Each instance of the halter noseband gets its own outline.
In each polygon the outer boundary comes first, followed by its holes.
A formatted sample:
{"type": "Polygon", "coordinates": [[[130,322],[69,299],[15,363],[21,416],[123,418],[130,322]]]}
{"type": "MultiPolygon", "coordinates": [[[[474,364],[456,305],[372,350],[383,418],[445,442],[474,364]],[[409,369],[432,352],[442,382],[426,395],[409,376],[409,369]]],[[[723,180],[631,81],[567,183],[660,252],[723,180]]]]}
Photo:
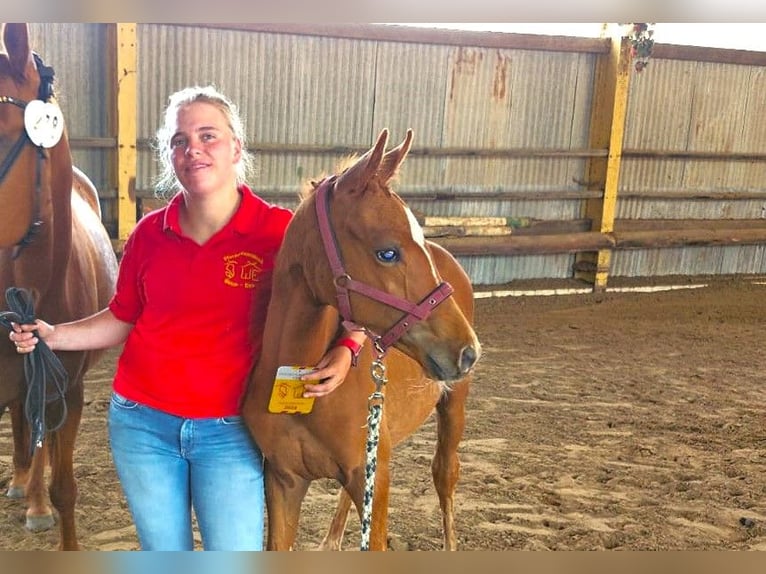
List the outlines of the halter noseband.
{"type": "MultiPolygon", "coordinates": [[[[0,166],[0,182],[1,184],[18,158],[27,143],[33,144],[37,151],[36,172],[36,185],[35,200],[32,221],[25,234],[14,247],[12,258],[16,259],[23,248],[31,243],[35,235],[39,232],[42,222],[39,217],[41,188],[41,162],[46,157],[42,147],[32,143],[25,129],[13,145],[0,166]]],[[[39,55],[32,52],[40,79],[40,85],[38,91],[38,99],[45,102],[49,101],[53,95],[54,69],[45,65],[39,55]]],[[[0,104],[11,104],[20,108],[23,113],[29,102],[10,96],[0,95],[0,104]]]]}
{"type": "Polygon", "coordinates": [[[449,283],[443,281],[419,302],[415,304],[405,299],[387,293],[367,284],[352,279],[345,269],[342,261],[338,244],[329,218],[330,202],[330,194],[338,177],[334,176],[322,181],[316,191],[315,204],[320,231],[324,247],[332,272],[338,300],[338,308],[345,327],[351,330],[363,330],[373,342],[378,358],[382,357],[393,344],[417,321],[427,318],[434,309],[452,294],[453,289],[449,283]],[[405,313],[383,336],[378,336],[365,327],[359,325],[353,321],[350,302],[350,291],[354,291],[367,297],[402,311],[405,313]]]}

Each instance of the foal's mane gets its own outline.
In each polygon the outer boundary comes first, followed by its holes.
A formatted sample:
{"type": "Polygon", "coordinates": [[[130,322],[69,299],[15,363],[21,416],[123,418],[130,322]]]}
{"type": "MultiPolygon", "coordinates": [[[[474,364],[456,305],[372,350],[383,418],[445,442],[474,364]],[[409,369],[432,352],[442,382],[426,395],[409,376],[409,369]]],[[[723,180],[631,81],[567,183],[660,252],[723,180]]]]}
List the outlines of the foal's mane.
{"type": "MultiPolygon", "coordinates": [[[[11,68],[10,59],[6,52],[0,51],[0,75],[12,77],[15,81],[19,82],[23,80],[23,77],[18,77],[11,68]]],[[[2,47],[2,42],[0,39],[0,47],[2,47]]]]}
{"type": "MultiPolygon", "coordinates": [[[[304,181],[299,192],[299,199],[301,202],[311,197],[315,192],[321,182],[329,176],[328,174],[323,172],[318,178],[312,178],[304,181]]],[[[360,154],[353,154],[341,159],[336,165],[334,174],[339,176],[352,167],[361,156],[360,154]]],[[[395,176],[388,181],[394,181],[395,176]]]]}
{"type": "MultiPolygon", "coordinates": [[[[329,176],[328,174],[323,172],[318,178],[312,178],[303,182],[299,195],[299,199],[302,201],[307,199],[312,196],[322,181],[329,176]]],[[[334,172],[336,175],[340,175],[353,165],[360,156],[355,154],[356,155],[350,155],[340,160],[336,166],[334,172]]]]}

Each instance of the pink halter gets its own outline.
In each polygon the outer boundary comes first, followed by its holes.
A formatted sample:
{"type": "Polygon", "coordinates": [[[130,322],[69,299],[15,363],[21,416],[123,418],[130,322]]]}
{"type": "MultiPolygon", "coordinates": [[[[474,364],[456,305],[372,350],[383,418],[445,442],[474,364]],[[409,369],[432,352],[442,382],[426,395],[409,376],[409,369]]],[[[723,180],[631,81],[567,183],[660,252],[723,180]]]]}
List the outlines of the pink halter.
{"type": "Polygon", "coordinates": [[[322,181],[315,193],[316,211],[324,248],[330,264],[336,288],[338,303],[338,309],[343,320],[344,327],[350,330],[363,330],[373,342],[378,358],[382,357],[393,344],[417,321],[427,318],[436,307],[452,294],[453,289],[449,283],[442,282],[419,302],[415,304],[405,299],[395,296],[353,279],[345,271],[336,239],[329,219],[330,194],[337,178],[333,176],[322,181]],[[380,336],[353,321],[349,294],[352,290],[369,298],[400,310],[405,313],[384,335],[380,336]]]}

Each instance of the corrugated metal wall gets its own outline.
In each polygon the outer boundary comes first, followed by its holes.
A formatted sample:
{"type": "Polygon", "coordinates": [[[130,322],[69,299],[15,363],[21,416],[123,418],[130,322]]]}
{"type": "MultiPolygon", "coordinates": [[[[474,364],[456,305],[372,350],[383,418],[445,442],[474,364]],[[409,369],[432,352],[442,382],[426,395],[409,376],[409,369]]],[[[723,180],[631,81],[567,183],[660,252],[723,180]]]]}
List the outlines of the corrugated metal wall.
{"type": "MultiPolygon", "coordinates": [[[[723,152],[764,153],[766,146],[766,67],[673,60],[655,60],[649,73],[634,76],[631,86],[624,149],[657,149],[696,152],[723,152]]],[[[719,159],[666,159],[625,157],[623,161],[620,182],[620,192],[641,191],[666,191],[668,199],[636,198],[619,198],[617,217],[623,219],[755,219],[766,217],[766,200],[762,198],[688,200],[672,199],[673,195],[691,191],[735,193],[762,192],[766,189],[766,162],[744,161],[723,161],[719,159]]],[[[763,246],[742,246],[693,247],[615,252],[612,273],[618,276],[766,273],[766,260],[763,246]]]]}
{"type": "MultiPolygon", "coordinates": [[[[160,109],[171,92],[186,85],[213,83],[241,105],[253,143],[322,145],[357,148],[371,145],[382,128],[389,128],[392,140],[402,140],[408,127],[415,131],[415,146],[494,149],[512,147],[586,147],[592,58],[582,54],[555,54],[337,39],[319,37],[141,24],[139,28],[139,138],[150,138],[158,125],[160,109]]],[[[411,157],[402,175],[401,188],[427,191],[436,187],[485,190],[576,187],[572,180],[582,176],[582,161],[418,158],[411,157]]],[[[292,189],[303,178],[333,168],[334,162],[316,154],[286,154],[281,151],[261,158],[263,180],[253,183],[265,190],[292,189]]],[[[151,163],[143,160],[137,186],[148,189],[153,173],[151,163]]]]}
{"type": "MultiPolygon", "coordinates": [[[[150,138],[159,123],[160,104],[175,89],[194,83],[214,83],[239,103],[246,118],[249,137],[257,144],[323,145],[356,148],[369,146],[382,128],[389,128],[392,141],[400,141],[409,127],[415,131],[415,147],[500,149],[522,147],[570,149],[587,147],[588,123],[594,68],[594,55],[360,40],[139,24],[139,138],[150,138]]],[[[531,190],[581,189],[584,159],[428,157],[412,154],[400,176],[400,191],[429,194],[436,188],[458,191],[531,190]]],[[[484,199],[442,202],[410,200],[413,209],[429,215],[497,215],[543,219],[572,219],[580,216],[581,202],[574,200],[542,202],[529,199],[494,201],[484,199]]],[[[284,191],[290,195],[279,202],[289,206],[303,179],[329,171],[344,155],[275,152],[259,153],[260,177],[252,184],[257,191],[284,191]]],[[[461,261],[477,284],[505,282],[515,278],[566,277],[571,274],[572,256],[561,255],[541,257],[488,258],[462,257],[461,261]]],[[[149,189],[156,169],[148,149],[139,155],[138,189],[149,189]]]]}
{"type": "MultiPolygon", "coordinates": [[[[654,148],[683,151],[760,153],[766,148],[766,96],[766,68],[741,65],[731,65],[671,60],[658,60],[652,63],[651,73],[636,75],[631,86],[624,148],[629,149],[654,148]]],[[[626,158],[621,176],[621,190],[651,189],[676,191],[680,190],[733,191],[763,190],[766,179],[766,165],[742,162],[639,159],[626,158]]],[[[650,211],[643,211],[647,206],[626,204],[619,216],[631,218],[655,217],[678,218],[710,217],[707,212],[700,213],[694,205],[667,210],[649,205],[650,211]]],[[[733,207],[732,218],[760,217],[761,202],[733,207]]],[[[713,214],[729,212],[729,208],[713,207],[713,214]]]]}
{"type": "MultiPolygon", "coordinates": [[[[106,26],[98,24],[73,24],[46,23],[29,25],[30,43],[34,51],[40,55],[45,64],[54,68],[56,93],[63,112],[70,139],[109,137],[113,135],[108,119],[110,102],[108,96],[112,88],[105,72],[108,68],[106,45],[106,26]]],[[[73,145],[72,153],[74,161],[92,180],[99,190],[109,190],[114,187],[111,158],[114,150],[101,148],[84,149],[73,145]]],[[[115,194],[107,192],[102,205],[107,213],[112,212],[109,198],[115,194]]]]}
{"type": "MultiPolygon", "coordinates": [[[[357,147],[369,145],[372,140],[377,45],[372,42],[356,42],[323,38],[302,37],[163,25],[138,25],[138,47],[139,106],[138,138],[151,139],[160,122],[160,114],[169,94],[184,86],[213,84],[238,103],[246,121],[246,132],[251,143],[284,144],[321,144],[357,147]]],[[[297,190],[303,178],[331,169],[339,158],[329,158],[314,154],[263,153],[260,158],[260,177],[252,184],[257,189],[280,190],[297,190]]],[[[138,189],[150,189],[155,167],[149,149],[139,155],[138,189]]]]}
{"type": "MultiPolygon", "coordinates": [[[[140,144],[136,187],[140,195],[150,193],[157,166],[146,144],[153,136],[169,94],[186,85],[213,83],[238,102],[244,114],[251,144],[270,147],[259,153],[260,174],[252,184],[257,191],[285,193],[279,202],[292,207],[301,180],[330,171],[345,154],[279,150],[279,146],[324,146],[361,150],[370,145],[383,127],[390,128],[392,142],[400,141],[408,127],[415,131],[414,148],[472,148],[478,150],[537,149],[586,150],[596,57],[596,53],[543,51],[357,39],[159,24],[138,24],[138,100],[135,115],[140,144]]],[[[764,152],[766,140],[766,74],[763,67],[656,59],[646,71],[632,79],[625,139],[625,149],[764,152]]],[[[411,154],[402,172],[399,188],[401,192],[429,194],[435,190],[475,193],[476,198],[447,201],[410,200],[413,209],[432,215],[486,215],[547,220],[572,220],[582,217],[582,199],[530,200],[529,192],[584,190],[585,157],[540,157],[411,154]],[[521,199],[486,200],[483,193],[498,191],[525,193],[521,199]]],[[[113,137],[107,118],[110,101],[106,24],[36,24],[31,26],[33,46],[56,70],[64,109],[72,137],[113,137]]],[[[766,166],[761,162],[624,157],[622,167],[620,191],[765,190],[766,166]]],[[[611,276],[690,275],[705,273],[766,273],[766,258],[761,246],[725,246],[614,252],[611,276]]],[[[754,218],[763,216],[764,200],[693,201],[628,196],[617,201],[618,219],[754,218]]],[[[520,278],[571,278],[574,255],[462,256],[461,261],[476,284],[500,284],[520,278]]],[[[103,192],[106,206],[115,195],[109,150],[75,149],[75,159],[103,192]]]]}

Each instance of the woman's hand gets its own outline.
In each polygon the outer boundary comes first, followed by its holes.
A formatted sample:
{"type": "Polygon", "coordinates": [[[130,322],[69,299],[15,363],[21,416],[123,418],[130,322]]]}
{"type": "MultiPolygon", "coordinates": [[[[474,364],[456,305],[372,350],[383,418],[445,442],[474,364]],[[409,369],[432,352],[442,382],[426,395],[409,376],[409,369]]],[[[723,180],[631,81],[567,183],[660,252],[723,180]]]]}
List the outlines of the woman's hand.
{"type": "Polygon", "coordinates": [[[347,375],[352,363],[352,355],[348,347],[336,346],[330,348],[316,366],[317,370],[302,376],[300,380],[307,381],[317,381],[317,383],[309,383],[304,386],[303,397],[321,397],[329,394],[341,385],[347,375]]]}
{"type": "Polygon", "coordinates": [[[54,333],[55,327],[37,318],[34,324],[23,324],[11,323],[12,329],[9,335],[10,340],[15,344],[17,352],[21,354],[31,353],[35,348],[40,339],[44,340],[54,333]],[[39,338],[32,332],[37,331],[39,338]]]}

